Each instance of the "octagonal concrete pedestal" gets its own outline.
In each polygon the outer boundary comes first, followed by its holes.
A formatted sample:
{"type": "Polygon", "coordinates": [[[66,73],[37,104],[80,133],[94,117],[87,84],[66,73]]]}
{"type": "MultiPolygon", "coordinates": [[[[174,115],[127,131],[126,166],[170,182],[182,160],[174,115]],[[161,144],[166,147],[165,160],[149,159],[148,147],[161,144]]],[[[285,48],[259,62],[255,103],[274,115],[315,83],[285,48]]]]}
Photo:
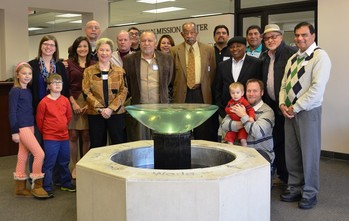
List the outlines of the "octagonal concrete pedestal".
{"type": "Polygon", "coordinates": [[[128,149],[153,146],[153,141],[141,141],[92,149],[77,163],[77,213],[78,221],[161,221],[270,221],[270,165],[258,152],[250,148],[212,142],[192,140],[192,147],[218,149],[235,155],[236,159],[229,163],[219,166],[197,169],[175,170],[159,170],[130,167],[113,162],[111,158],[114,154],[128,149]]]}

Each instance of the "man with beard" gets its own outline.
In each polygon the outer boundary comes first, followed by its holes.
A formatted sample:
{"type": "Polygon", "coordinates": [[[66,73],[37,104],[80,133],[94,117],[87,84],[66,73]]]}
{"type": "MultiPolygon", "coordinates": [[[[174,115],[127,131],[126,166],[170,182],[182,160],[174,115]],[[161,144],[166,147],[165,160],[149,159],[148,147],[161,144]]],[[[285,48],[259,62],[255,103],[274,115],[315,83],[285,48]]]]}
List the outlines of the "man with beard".
{"type": "Polygon", "coordinates": [[[222,124],[222,128],[225,132],[230,131],[237,131],[243,128],[248,132],[247,142],[247,146],[250,147],[255,148],[268,162],[272,163],[275,157],[273,149],[273,139],[272,134],[274,123],[274,113],[272,109],[266,104],[262,101],[262,97],[264,93],[264,85],[262,81],[257,79],[249,79],[246,84],[246,97],[251,106],[254,108],[255,114],[255,122],[249,122],[249,117],[244,106],[237,104],[232,107],[232,111],[240,117],[240,121],[232,121],[228,115],[224,118],[222,124]]]}
{"type": "Polygon", "coordinates": [[[227,44],[229,37],[229,32],[228,28],[224,25],[217,25],[215,28],[213,33],[214,35],[215,44],[214,45],[216,61],[216,66],[218,67],[219,62],[229,59],[231,56],[229,50],[228,46],[227,48],[227,44]]]}
{"type": "MultiPolygon", "coordinates": [[[[125,69],[129,93],[132,105],[139,104],[145,104],[168,103],[171,101],[170,93],[171,81],[173,77],[173,60],[170,54],[155,50],[156,46],[156,38],[154,33],[150,31],[144,31],[140,37],[140,51],[137,51],[124,57],[123,68],[125,69]]],[[[126,127],[127,141],[148,140],[152,139],[152,131],[130,116],[126,120],[126,127]]]]}

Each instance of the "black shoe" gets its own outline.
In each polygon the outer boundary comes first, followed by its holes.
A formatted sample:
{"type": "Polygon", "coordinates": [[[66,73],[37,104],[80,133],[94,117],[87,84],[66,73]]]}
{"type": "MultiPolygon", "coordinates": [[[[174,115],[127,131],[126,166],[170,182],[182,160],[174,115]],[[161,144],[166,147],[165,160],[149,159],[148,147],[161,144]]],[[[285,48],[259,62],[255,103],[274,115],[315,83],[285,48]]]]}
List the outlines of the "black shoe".
{"type": "Polygon", "coordinates": [[[302,196],[300,192],[294,193],[292,193],[288,190],[287,190],[282,194],[280,196],[281,201],[288,202],[295,202],[301,200],[302,196]]]}
{"type": "Polygon", "coordinates": [[[317,203],[317,199],[316,196],[313,197],[309,199],[303,198],[298,202],[298,207],[301,209],[310,209],[314,207],[317,203]]]}
{"type": "Polygon", "coordinates": [[[48,194],[48,198],[53,198],[55,196],[53,192],[54,191],[46,191],[48,194]]]}

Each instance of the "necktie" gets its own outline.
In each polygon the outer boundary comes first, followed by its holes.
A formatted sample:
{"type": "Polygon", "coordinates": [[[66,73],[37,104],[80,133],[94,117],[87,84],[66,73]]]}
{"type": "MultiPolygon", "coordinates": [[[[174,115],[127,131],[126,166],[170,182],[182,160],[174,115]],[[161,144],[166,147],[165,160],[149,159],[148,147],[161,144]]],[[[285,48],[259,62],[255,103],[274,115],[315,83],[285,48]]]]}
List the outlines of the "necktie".
{"type": "Polygon", "coordinates": [[[288,77],[286,87],[286,91],[287,97],[285,103],[287,107],[288,107],[292,105],[297,101],[297,96],[298,92],[302,89],[302,87],[299,81],[298,74],[297,74],[300,68],[300,66],[305,57],[298,57],[291,67],[291,73],[288,77]]]}
{"type": "Polygon", "coordinates": [[[188,57],[187,74],[187,85],[190,89],[194,87],[195,85],[195,60],[193,51],[193,47],[191,46],[188,53],[188,57]]]}

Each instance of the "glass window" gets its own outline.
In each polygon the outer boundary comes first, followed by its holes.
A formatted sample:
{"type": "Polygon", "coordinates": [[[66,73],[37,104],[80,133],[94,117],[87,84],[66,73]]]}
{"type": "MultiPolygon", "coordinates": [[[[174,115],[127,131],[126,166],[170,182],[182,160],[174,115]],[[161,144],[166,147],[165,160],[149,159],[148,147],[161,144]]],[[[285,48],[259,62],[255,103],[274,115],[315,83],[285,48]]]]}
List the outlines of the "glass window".
{"type": "Polygon", "coordinates": [[[65,12],[55,12],[51,10],[47,9],[28,9],[28,30],[29,36],[35,35],[72,30],[76,30],[81,29],[82,21],[82,14],[73,13],[65,12]]]}
{"type": "Polygon", "coordinates": [[[284,36],[283,36],[285,43],[290,45],[294,45],[294,35],[293,30],[296,25],[300,22],[306,21],[314,25],[315,27],[314,17],[315,19],[314,11],[306,11],[304,12],[297,12],[291,13],[275,14],[269,15],[269,23],[274,23],[278,25],[279,25],[280,29],[285,31],[284,32],[284,36]]]}
{"type": "Polygon", "coordinates": [[[234,13],[234,0],[203,0],[171,1],[160,3],[156,3],[159,1],[154,0],[155,4],[144,3],[136,1],[125,1],[111,0],[109,6],[109,26],[117,26],[130,25],[134,24],[151,22],[184,18],[196,17],[214,15],[228,13],[234,13]],[[160,11],[164,8],[170,8],[175,7],[178,11],[173,11],[161,13],[160,11]],[[149,10],[159,10],[152,13],[149,10]]]}
{"type": "Polygon", "coordinates": [[[247,37],[246,36],[246,31],[248,27],[252,25],[256,25],[261,26],[261,16],[253,16],[249,17],[244,17],[243,20],[243,36],[247,37]]]}
{"type": "MultiPolygon", "coordinates": [[[[245,8],[258,7],[272,5],[288,3],[303,2],[305,1],[303,0],[261,0],[255,1],[257,0],[241,0],[241,8],[245,8]]],[[[308,0],[310,1],[312,0],[308,0]]]]}

